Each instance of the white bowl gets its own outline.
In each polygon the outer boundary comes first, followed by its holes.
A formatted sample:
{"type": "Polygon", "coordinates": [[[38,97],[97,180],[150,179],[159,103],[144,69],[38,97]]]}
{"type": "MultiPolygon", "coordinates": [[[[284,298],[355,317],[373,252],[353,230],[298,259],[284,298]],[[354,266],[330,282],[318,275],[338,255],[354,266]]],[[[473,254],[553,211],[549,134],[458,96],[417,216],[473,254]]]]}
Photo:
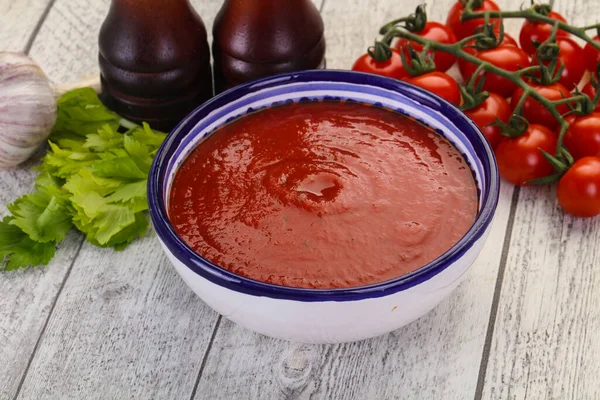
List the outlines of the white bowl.
{"type": "Polygon", "coordinates": [[[158,152],[150,174],[148,189],[150,212],[153,224],[164,250],[187,285],[207,304],[225,317],[245,327],[268,336],[306,343],[336,343],[360,340],[390,332],[415,320],[430,311],[456,288],[481,250],[487,237],[498,200],[499,176],[492,150],[480,130],[457,108],[435,95],[403,82],[367,74],[344,71],[319,70],[280,75],[239,86],[217,96],[194,111],[174,129],[158,152]],[[196,146],[220,126],[249,112],[287,102],[314,99],[349,100],[380,105],[413,117],[436,130],[456,146],[470,165],[478,186],[479,212],[473,225],[466,235],[443,255],[413,272],[385,282],[362,287],[343,289],[306,289],[273,285],[236,275],[214,264],[193,251],[175,232],[167,216],[167,202],[173,177],[179,166],[196,146]]]}

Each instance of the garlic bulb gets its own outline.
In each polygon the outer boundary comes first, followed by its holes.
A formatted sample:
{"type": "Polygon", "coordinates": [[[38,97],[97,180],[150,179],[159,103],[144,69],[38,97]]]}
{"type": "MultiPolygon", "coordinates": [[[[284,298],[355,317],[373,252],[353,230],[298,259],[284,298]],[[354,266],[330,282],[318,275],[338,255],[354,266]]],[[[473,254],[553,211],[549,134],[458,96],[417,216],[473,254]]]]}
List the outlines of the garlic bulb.
{"type": "Polygon", "coordinates": [[[0,168],[15,166],[28,159],[48,136],[56,120],[56,103],[55,92],[41,68],[29,57],[21,53],[0,52],[0,168]]]}

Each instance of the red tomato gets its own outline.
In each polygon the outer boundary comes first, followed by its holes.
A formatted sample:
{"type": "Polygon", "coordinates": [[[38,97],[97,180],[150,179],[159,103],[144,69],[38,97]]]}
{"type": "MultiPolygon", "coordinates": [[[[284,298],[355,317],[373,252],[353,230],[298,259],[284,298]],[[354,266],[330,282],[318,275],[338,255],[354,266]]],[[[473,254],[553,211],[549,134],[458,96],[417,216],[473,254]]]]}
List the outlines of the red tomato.
{"type": "MultiPolygon", "coordinates": [[[[529,96],[523,104],[522,115],[525,118],[531,123],[543,125],[551,129],[555,128],[559,123],[550,112],[536,100],[529,96]]],[[[570,97],[571,93],[561,83],[556,83],[549,85],[541,85],[531,82],[530,86],[543,97],[549,100],[558,100],[570,97]]],[[[513,94],[511,101],[511,105],[514,109],[517,105],[523,93],[522,89],[518,88],[513,94]]],[[[569,109],[565,103],[556,108],[562,114],[568,113],[569,109]]]]}
{"type": "MultiPolygon", "coordinates": [[[[537,51],[533,41],[540,43],[545,41],[550,37],[553,26],[546,23],[525,20],[522,26],[519,37],[520,44],[522,48],[526,53],[532,55],[537,51]]],[[[567,22],[563,16],[556,12],[551,11],[547,17],[563,22],[567,22]]],[[[558,30],[556,37],[570,37],[569,33],[561,30],[558,30]]]]}
{"type": "MultiPolygon", "coordinates": [[[[582,93],[587,95],[589,98],[593,100],[596,94],[596,90],[592,84],[590,83],[592,82],[589,82],[583,87],[582,92],[582,93]]],[[[596,110],[600,111],[600,103],[596,106],[596,110]]]]}
{"type": "Polygon", "coordinates": [[[406,82],[410,83],[432,92],[452,103],[456,105],[460,105],[461,99],[460,90],[456,81],[452,77],[445,73],[437,71],[433,71],[425,74],[406,79],[406,82]]]}
{"type": "MultiPolygon", "coordinates": [[[[591,43],[586,43],[583,50],[584,54],[585,62],[587,70],[596,73],[597,67],[600,62],[600,51],[590,44],[591,43]]],[[[599,42],[600,38],[598,35],[593,38],[594,41],[599,42]]]]}
{"type": "MultiPolygon", "coordinates": [[[[580,82],[586,70],[585,66],[582,62],[584,55],[583,49],[572,39],[568,37],[560,37],[556,39],[560,49],[559,53],[559,57],[564,66],[559,82],[569,89],[571,89],[580,82]]],[[[535,53],[533,58],[534,64],[538,64],[537,56],[535,53]]]]}
{"type": "Polygon", "coordinates": [[[497,146],[502,137],[500,126],[487,126],[496,121],[496,118],[507,124],[512,112],[508,102],[505,98],[495,93],[489,93],[489,97],[484,102],[472,109],[463,111],[481,129],[493,148],[497,146]]]}
{"type": "MultiPolygon", "coordinates": [[[[461,18],[464,11],[464,5],[458,0],[452,7],[449,12],[446,24],[454,33],[458,40],[462,39],[475,33],[476,28],[485,24],[484,18],[475,19],[461,22],[461,18]]],[[[500,9],[498,5],[492,0],[484,0],[480,8],[476,8],[472,11],[499,11],[500,9]]],[[[499,19],[490,19],[490,23],[498,23],[499,19]]]]}
{"type": "MultiPolygon", "coordinates": [[[[493,49],[477,51],[472,54],[481,60],[486,61],[500,68],[510,71],[515,71],[530,66],[530,61],[528,56],[520,48],[510,45],[501,45],[493,49]]],[[[483,90],[497,93],[505,97],[510,96],[517,86],[508,80],[497,75],[488,73],[483,84],[483,90]]],[[[462,75],[467,82],[476,71],[476,66],[464,60],[459,59],[459,68],[462,75]]]]}
{"type": "MultiPolygon", "coordinates": [[[[419,32],[415,32],[416,35],[445,44],[451,44],[457,42],[454,33],[446,26],[438,22],[427,22],[424,29],[419,32]]],[[[441,52],[435,52],[433,56],[436,67],[436,70],[443,72],[449,69],[456,61],[456,57],[452,54],[441,52]]],[[[396,42],[396,49],[401,51],[404,47],[407,51],[409,42],[416,51],[419,52],[423,50],[423,46],[417,43],[401,38],[396,42]]]]}
{"type": "Polygon", "coordinates": [[[555,152],[557,144],[557,140],[555,134],[549,129],[544,126],[535,124],[530,124],[527,131],[521,136],[516,138],[503,137],[495,148],[495,152],[500,173],[505,180],[516,185],[526,185],[529,181],[547,176],[554,172],[552,165],[545,159],[539,150],[542,149],[551,154],[555,152]]]}
{"type": "Polygon", "coordinates": [[[574,163],[559,181],[557,189],[557,199],[562,208],[568,213],[577,217],[592,217],[600,214],[600,159],[596,157],[584,157],[574,163]]]}
{"type": "Polygon", "coordinates": [[[564,143],[567,149],[575,159],[579,159],[588,156],[600,157],[600,112],[596,111],[590,114],[581,116],[573,116],[568,118],[569,127],[564,136],[564,143]]]}
{"type": "Polygon", "coordinates": [[[358,58],[354,64],[351,70],[385,76],[401,80],[411,75],[404,68],[400,54],[397,50],[393,49],[391,58],[386,61],[382,62],[377,61],[367,53],[358,58]]]}

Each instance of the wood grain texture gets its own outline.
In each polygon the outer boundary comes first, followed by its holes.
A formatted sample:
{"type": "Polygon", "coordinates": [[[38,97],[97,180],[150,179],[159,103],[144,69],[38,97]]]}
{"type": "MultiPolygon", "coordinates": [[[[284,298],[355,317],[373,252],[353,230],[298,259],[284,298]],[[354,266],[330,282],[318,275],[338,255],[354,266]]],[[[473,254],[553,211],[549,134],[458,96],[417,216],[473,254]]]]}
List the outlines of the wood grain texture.
{"type": "MultiPolygon", "coordinates": [[[[48,324],[18,398],[29,399],[83,398],[87,399],[126,398],[189,398],[218,315],[204,305],[184,284],[170,265],[155,238],[152,234],[122,252],[99,249],[86,243],[80,253],[48,324]]],[[[54,82],[64,83],[97,73],[97,33],[109,7],[109,2],[58,0],[49,14],[31,51],[54,82]]],[[[221,3],[217,1],[205,2],[195,1],[196,8],[207,22],[212,21],[221,3]]]]}
{"type": "MultiPolygon", "coordinates": [[[[109,398],[188,397],[194,384],[207,342],[213,331],[216,315],[200,302],[183,284],[170,267],[153,238],[147,238],[124,253],[96,249],[86,245],[56,309],[56,316],[51,320],[27,379],[20,394],[20,398],[109,398]]],[[[0,340],[0,398],[13,398],[57,295],[64,282],[82,240],[78,234],[71,234],[49,267],[4,275],[0,278],[0,340]]],[[[97,32],[109,6],[109,1],[56,1],[31,50],[31,54],[56,84],[71,82],[97,73],[97,32]]],[[[0,175],[0,203],[3,215],[7,204],[16,197],[29,191],[33,183],[34,173],[29,170],[32,163],[0,175]]],[[[208,3],[197,0],[194,4],[206,21],[210,36],[211,21],[221,3],[215,0],[208,3]]],[[[28,2],[19,1],[11,4],[1,3],[0,10],[10,5],[11,12],[6,17],[14,17],[16,5],[29,6],[28,2]]],[[[0,28],[11,26],[0,18],[0,28]]],[[[15,47],[16,39],[7,41],[15,47]]]]}
{"type": "MultiPolygon", "coordinates": [[[[600,280],[597,270],[600,265],[600,223],[599,219],[583,220],[564,215],[555,201],[555,187],[522,189],[517,210],[493,339],[482,398],[489,399],[594,399],[600,398],[600,389],[594,377],[600,373],[600,312],[596,306],[600,300],[597,290],[600,280]]],[[[556,1],[554,9],[560,12],[573,24],[585,25],[597,22],[597,2],[567,1],[556,1]]]]}
{"type": "MultiPolygon", "coordinates": [[[[0,400],[14,397],[43,327],[47,319],[57,294],[73,261],[81,240],[78,235],[70,234],[58,250],[55,258],[47,267],[9,273],[0,273],[0,378],[0,400]]],[[[43,16],[49,1],[15,0],[17,1],[0,1],[0,50],[17,51],[25,51],[28,43],[38,23],[43,16]]],[[[32,188],[35,174],[29,169],[36,161],[32,161],[21,167],[10,170],[0,171],[0,218],[7,214],[6,205],[22,194],[29,192],[32,188]]]]}
{"type": "Polygon", "coordinates": [[[99,73],[98,62],[98,33],[100,26],[106,15],[110,4],[110,0],[87,0],[65,1],[57,0],[50,11],[31,49],[30,54],[41,66],[53,83],[60,84],[75,82],[99,73]]]}
{"type": "Polygon", "coordinates": [[[483,399],[597,399],[600,395],[600,388],[594,378],[600,373],[600,313],[597,307],[600,297],[597,291],[600,280],[598,269],[600,265],[600,231],[598,221],[574,219],[564,215],[555,202],[554,187],[522,189],[515,220],[512,240],[490,356],[483,399]]]}
{"type": "MultiPolygon", "coordinates": [[[[474,396],[509,212],[513,188],[506,185],[502,190],[500,204],[491,235],[483,252],[458,290],[431,313],[411,325],[385,336],[357,343],[327,346],[316,346],[293,344],[263,337],[225,320],[218,329],[195,399],[468,399],[474,396]]],[[[347,69],[372,43],[380,25],[392,18],[413,12],[419,1],[407,1],[327,0],[323,11],[326,25],[328,67],[347,69]]],[[[450,0],[440,0],[427,4],[433,18],[441,19],[450,6],[450,0]]]]}
{"type": "MultiPolygon", "coordinates": [[[[13,398],[18,389],[21,380],[45,323],[51,310],[57,294],[73,262],[81,241],[80,237],[75,234],[70,234],[59,248],[55,257],[50,264],[46,267],[8,273],[1,273],[0,278],[0,346],[0,399],[13,398]]],[[[20,187],[10,186],[12,193],[28,191],[29,185],[20,187]]],[[[5,215],[5,206],[7,202],[3,197],[1,201],[2,208],[1,217],[5,215]]],[[[5,174],[1,173],[0,178],[3,182],[0,187],[4,187],[5,174]]]]}
{"type": "MultiPolygon", "coordinates": [[[[500,301],[483,394],[483,399],[600,399],[600,388],[596,377],[600,375],[600,279],[600,222],[598,218],[587,220],[573,218],[564,214],[556,202],[555,187],[521,189],[500,301]]],[[[598,2],[556,0],[554,7],[573,24],[586,25],[598,22],[598,2]]]]}
{"type": "Polygon", "coordinates": [[[38,23],[43,16],[47,8],[50,4],[52,0],[4,0],[0,2],[0,51],[24,51],[38,23]]]}
{"type": "Polygon", "coordinates": [[[85,246],[81,252],[57,303],[23,386],[19,399],[113,399],[136,398],[184,399],[189,398],[216,320],[217,315],[201,302],[183,283],[152,236],[137,242],[125,251],[116,254],[110,249],[102,250],[85,246]]]}

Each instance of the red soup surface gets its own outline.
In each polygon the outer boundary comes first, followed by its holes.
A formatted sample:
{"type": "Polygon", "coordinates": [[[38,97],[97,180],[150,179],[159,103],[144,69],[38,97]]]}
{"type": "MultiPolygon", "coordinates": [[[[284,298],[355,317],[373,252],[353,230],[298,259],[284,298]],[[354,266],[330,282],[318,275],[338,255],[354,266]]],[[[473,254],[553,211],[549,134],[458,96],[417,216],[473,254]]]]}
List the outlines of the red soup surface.
{"type": "Polygon", "coordinates": [[[392,279],[413,271],[440,256],[458,241],[471,227],[476,216],[478,204],[476,185],[470,169],[457,149],[444,138],[416,121],[389,110],[354,103],[336,102],[294,103],[267,109],[243,117],[221,128],[197,147],[184,162],[176,174],[170,195],[169,216],[178,234],[200,255],[234,273],[271,284],[308,288],[342,288],[362,286],[392,279]]]}

